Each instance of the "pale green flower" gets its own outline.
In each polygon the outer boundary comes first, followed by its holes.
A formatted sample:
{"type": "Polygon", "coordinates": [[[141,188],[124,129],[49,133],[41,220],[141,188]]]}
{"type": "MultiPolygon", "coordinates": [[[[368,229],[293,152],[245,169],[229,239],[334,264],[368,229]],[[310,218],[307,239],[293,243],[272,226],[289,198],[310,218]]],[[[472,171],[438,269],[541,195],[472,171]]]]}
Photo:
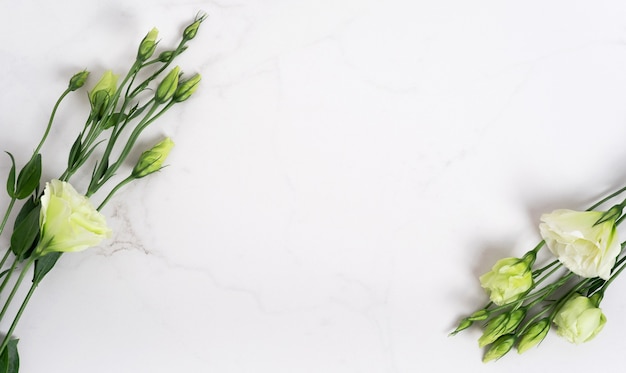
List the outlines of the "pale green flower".
{"type": "Polygon", "coordinates": [[[611,271],[621,250],[620,243],[617,233],[614,220],[610,219],[597,224],[605,215],[605,213],[596,211],[586,211],[582,212],[569,210],[557,210],[551,213],[542,215],[539,230],[549,249],[565,267],[577,275],[588,278],[599,277],[605,280],[609,279],[611,271]]]}
{"type": "Polygon", "coordinates": [[[533,286],[532,272],[530,268],[534,259],[532,260],[527,260],[516,258],[505,258],[498,261],[492,268],[492,270],[483,275],[479,279],[482,287],[488,291],[491,301],[497,305],[502,305],[517,300],[528,290],[533,286]]]}
{"type": "Polygon", "coordinates": [[[93,207],[89,199],[77,192],[69,183],[57,180],[53,180],[46,184],[41,200],[40,224],[41,234],[40,242],[36,250],[36,255],[40,256],[52,252],[71,252],[80,251],[99,244],[104,239],[110,236],[111,232],[106,223],[104,216],[93,207]]]}
{"type": "Polygon", "coordinates": [[[580,295],[576,295],[565,303],[554,318],[554,323],[557,327],[557,334],[565,338],[572,343],[579,344],[586,342],[594,338],[603,328],[607,320],[601,309],[598,306],[597,302],[587,297],[580,295]]]}

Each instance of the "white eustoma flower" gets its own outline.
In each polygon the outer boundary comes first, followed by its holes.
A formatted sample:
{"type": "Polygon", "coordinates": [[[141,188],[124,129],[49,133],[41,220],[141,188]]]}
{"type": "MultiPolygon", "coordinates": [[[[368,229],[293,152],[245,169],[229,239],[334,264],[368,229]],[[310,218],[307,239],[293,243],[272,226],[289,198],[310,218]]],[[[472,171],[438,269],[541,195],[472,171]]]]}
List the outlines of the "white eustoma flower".
{"type": "Polygon", "coordinates": [[[53,180],[46,184],[41,200],[40,224],[41,238],[36,253],[41,256],[51,252],[71,252],[80,251],[98,244],[104,239],[110,236],[111,232],[106,223],[104,216],[97,211],[86,197],[78,193],[69,183],[57,180],[53,180]]]}
{"type": "Polygon", "coordinates": [[[565,338],[572,343],[579,344],[586,342],[594,338],[603,328],[607,320],[602,311],[592,299],[581,295],[576,295],[568,300],[558,312],[553,321],[557,327],[557,334],[565,338]]]}
{"type": "Polygon", "coordinates": [[[609,220],[596,224],[603,216],[604,212],[592,211],[586,211],[582,212],[562,209],[541,216],[540,232],[548,248],[566,268],[580,276],[589,278],[598,277],[607,280],[610,276],[611,270],[621,249],[615,226],[614,220],[609,220]]]}

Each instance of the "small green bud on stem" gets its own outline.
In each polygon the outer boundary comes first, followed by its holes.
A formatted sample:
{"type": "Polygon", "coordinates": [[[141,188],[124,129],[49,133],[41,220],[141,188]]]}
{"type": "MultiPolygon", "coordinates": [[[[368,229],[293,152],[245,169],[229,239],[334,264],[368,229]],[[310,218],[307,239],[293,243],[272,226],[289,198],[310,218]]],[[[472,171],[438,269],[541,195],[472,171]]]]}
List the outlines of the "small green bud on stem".
{"type": "Polygon", "coordinates": [[[75,74],[70,80],[69,85],[68,87],[70,91],[74,91],[82,87],[85,83],[89,75],[89,71],[82,71],[80,72],[75,74]]]}
{"type": "Polygon", "coordinates": [[[160,104],[168,101],[175,93],[177,89],[179,80],[180,69],[177,65],[174,69],[172,69],[159,85],[156,92],[155,97],[155,101],[160,104]]]}

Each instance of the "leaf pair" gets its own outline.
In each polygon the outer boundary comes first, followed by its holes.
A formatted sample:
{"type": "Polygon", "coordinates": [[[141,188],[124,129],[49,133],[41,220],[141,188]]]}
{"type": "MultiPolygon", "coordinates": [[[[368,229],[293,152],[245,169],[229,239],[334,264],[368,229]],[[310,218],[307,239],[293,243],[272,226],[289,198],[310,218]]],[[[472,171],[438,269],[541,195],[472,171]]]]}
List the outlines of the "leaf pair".
{"type": "Polygon", "coordinates": [[[40,181],[42,170],[42,165],[41,154],[37,154],[31,158],[31,159],[22,169],[16,179],[16,167],[14,158],[11,153],[7,152],[11,159],[12,164],[7,181],[7,192],[11,198],[19,199],[23,199],[29,196],[38,188],[40,181]]]}

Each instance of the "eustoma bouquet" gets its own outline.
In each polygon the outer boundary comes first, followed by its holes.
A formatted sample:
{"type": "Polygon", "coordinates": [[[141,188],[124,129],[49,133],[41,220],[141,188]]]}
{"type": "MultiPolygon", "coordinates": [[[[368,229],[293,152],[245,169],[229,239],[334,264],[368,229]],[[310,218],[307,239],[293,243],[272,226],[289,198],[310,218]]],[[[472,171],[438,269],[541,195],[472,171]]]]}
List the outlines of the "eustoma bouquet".
{"type": "Polygon", "coordinates": [[[188,42],[194,39],[206,15],[200,15],[185,27],[177,47],[156,53],[158,30],[153,28],[140,42],[135,60],[121,80],[111,71],[107,71],[86,95],[89,105],[85,123],[77,129],[77,135],[71,147],[66,150],[67,167],[53,180],[41,180],[44,163],[40,151],[44,145],[53,125],[57,109],[68,94],[80,90],[86,83],[89,73],[85,71],[77,72],[70,80],[68,86],[56,102],[41,138],[28,161],[19,168],[12,154],[8,153],[11,164],[6,183],[8,197],[4,214],[0,223],[0,235],[6,235],[6,248],[0,259],[0,322],[9,328],[0,335],[0,372],[14,372],[19,371],[18,339],[14,337],[14,331],[30,299],[38,285],[55,265],[63,253],[78,252],[97,245],[113,235],[101,210],[106,204],[123,186],[161,170],[174,143],[169,137],[142,153],[123,179],[116,176],[121,172],[143,131],[172,107],[187,100],[196,90],[200,81],[200,75],[185,76],[178,66],[171,67],[177,56],[186,51],[188,42]],[[85,190],[77,190],[72,184],[72,177],[78,173],[84,173],[90,178],[85,190]],[[23,299],[15,299],[19,289],[25,284],[26,275],[31,277],[29,289],[23,299]],[[6,229],[8,221],[17,207],[12,233],[6,229]],[[102,189],[113,180],[114,186],[102,189]],[[15,302],[20,306],[10,307],[15,302]]]}
{"type": "Polygon", "coordinates": [[[540,216],[539,231],[542,239],[536,246],[520,257],[504,258],[496,262],[490,271],[479,277],[480,284],[489,295],[490,302],[461,320],[452,335],[464,330],[476,323],[482,324],[483,332],[478,341],[479,347],[486,347],[483,362],[499,359],[514,348],[520,353],[524,353],[544,340],[551,330],[571,343],[578,344],[590,341],[602,331],[607,319],[600,306],[608,288],[626,267],[625,243],[621,242],[618,236],[618,226],[625,218],[626,199],[620,201],[619,196],[626,192],[626,188],[621,188],[583,211],[560,209],[540,216]],[[537,265],[537,258],[540,251],[549,259],[542,265],[537,265]]]}

